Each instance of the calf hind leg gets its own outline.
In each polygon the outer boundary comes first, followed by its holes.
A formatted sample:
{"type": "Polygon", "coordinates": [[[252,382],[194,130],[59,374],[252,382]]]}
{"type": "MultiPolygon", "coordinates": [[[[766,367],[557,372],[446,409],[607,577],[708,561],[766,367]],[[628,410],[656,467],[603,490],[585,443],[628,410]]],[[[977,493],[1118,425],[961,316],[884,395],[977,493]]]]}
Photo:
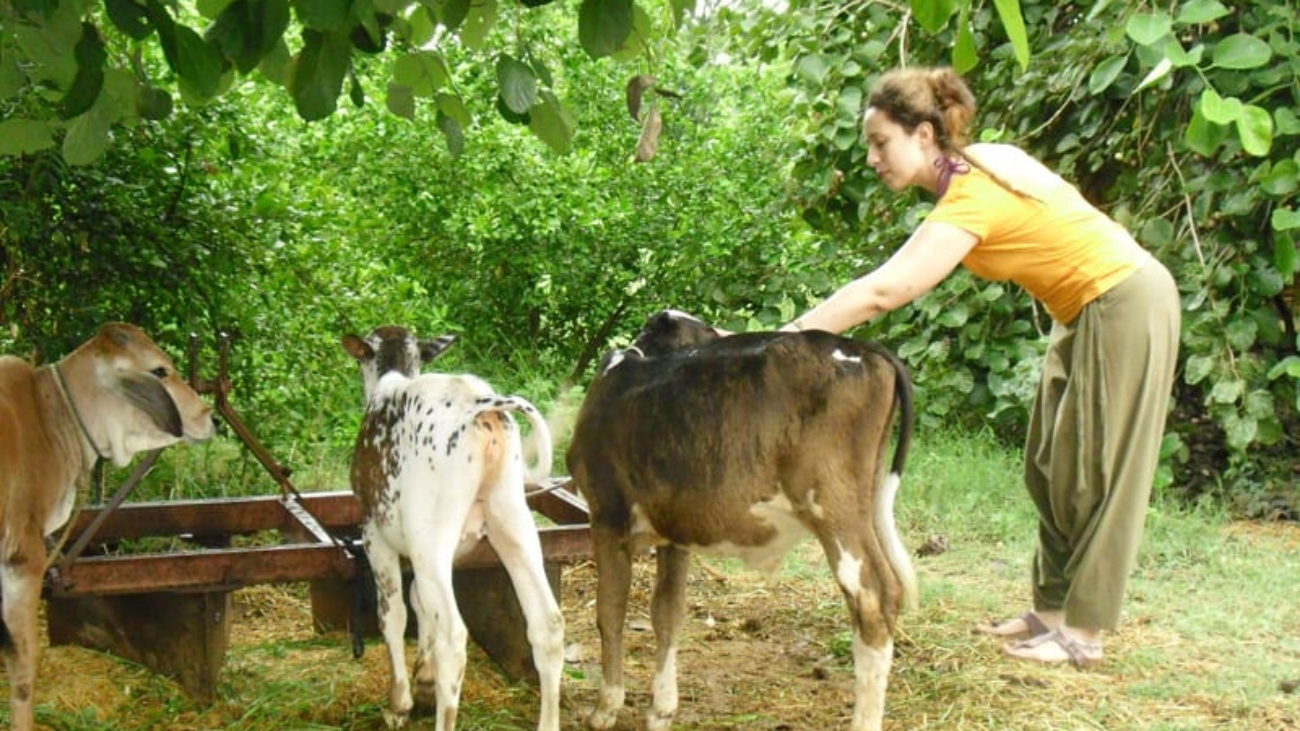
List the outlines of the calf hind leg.
{"type": "Polygon", "coordinates": [[[877,573],[883,569],[852,555],[847,551],[831,548],[827,552],[831,568],[844,595],[855,631],[853,636],[855,705],[850,731],[882,731],[886,692],[893,657],[892,627],[894,617],[886,617],[885,589],[877,573]]]}
{"type": "Polygon", "coordinates": [[[413,605],[417,611],[418,631],[416,669],[416,694],[421,700],[421,706],[427,706],[431,696],[436,710],[436,731],[450,731],[455,728],[467,656],[468,631],[461,617],[454,595],[451,570],[453,558],[449,553],[445,559],[428,561],[412,556],[412,567],[416,577],[412,587],[413,605]]]}
{"type": "Polygon", "coordinates": [[[29,731],[34,728],[34,695],[41,647],[38,626],[39,600],[41,589],[39,572],[44,565],[44,554],[17,565],[6,563],[0,566],[0,610],[7,642],[1,643],[10,687],[10,721],[13,731],[29,731]]]}
{"type": "Polygon", "coordinates": [[[656,675],[653,684],[652,706],[647,714],[647,726],[650,731],[666,731],[670,728],[679,703],[676,660],[679,639],[685,613],[686,589],[690,558],[690,551],[674,546],[661,546],[656,549],[657,572],[652,601],[652,621],[657,643],[656,675]]]}
{"type": "Polygon", "coordinates": [[[601,659],[602,677],[597,706],[588,717],[588,726],[599,731],[613,727],[624,704],[625,692],[623,669],[623,632],[631,581],[631,555],[628,547],[619,532],[600,526],[593,521],[591,534],[597,571],[597,622],[601,645],[601,659]]]}
{"type": "Polygon", "coordinates": [[[535,523],[522,493],[511,491],[493,502],[488,514],[488,537],[510,577],[527,624],[527,633],[539,679],[541,701],[537,728],[541,731],[559,731],[560,688],[563,671],[564,620],[546,575],[543,554],[535,523]]]}
{"type": "Polygon", "coordinates": [[[405,656],[405,630],[407,622],[406,606],[402,594],[403,583],[399,556],[381,539],[366,531],[365,544],[375,581],[378,607],[378,624],[388,652],[390,667],[390,695],[388,707],[382,712],[387,728],[398,729],[406,725],[413,705],[405,656]]]}

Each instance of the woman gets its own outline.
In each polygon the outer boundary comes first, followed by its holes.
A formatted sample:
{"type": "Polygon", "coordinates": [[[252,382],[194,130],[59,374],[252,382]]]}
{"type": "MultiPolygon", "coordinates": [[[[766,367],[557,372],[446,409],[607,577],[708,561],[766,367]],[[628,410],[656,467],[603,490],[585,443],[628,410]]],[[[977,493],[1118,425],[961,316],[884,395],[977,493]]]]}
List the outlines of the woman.
{"type": "Polygon", "coordinates": [[[1012,657],[1047,663],[1070,662],[1081,668],[1102,658],[1102,632],[1116,628],[1125,586],[1135,564],[1172,387],[1180,324],[1180,300],[1171,274],[1115,222],[1085,201],[1078,190],[1021,150],[1006,144],[966,144],[965,129],[975,112],[975,99],[963,81],[949,68],[913,68],[885,73],[871,94],[863,125],[869,164],[894,192],[918,185],[938,197],[933,211],[884,265],[843,287],[782,329],[818,329],[838,333],[908,303],[932,290],[960,263],[983,278],[1014,281],[1043,303],[1054,323],[1026,440],[1024,476],[1039,513],[1039,543],[1032,573],[1033,609],[975,631],[1007,640],[1002,649],[1012,657]]]}

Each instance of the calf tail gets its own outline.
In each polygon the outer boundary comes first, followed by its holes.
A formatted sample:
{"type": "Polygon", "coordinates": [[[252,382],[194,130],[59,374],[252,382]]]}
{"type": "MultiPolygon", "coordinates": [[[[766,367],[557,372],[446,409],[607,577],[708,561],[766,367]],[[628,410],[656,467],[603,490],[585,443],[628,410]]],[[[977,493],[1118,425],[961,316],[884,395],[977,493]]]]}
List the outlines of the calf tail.
{"type": "Polygon", "coordinates": [[[499,396],[492,399],[487,410],[510,411],[522,414],[528,421],[531,428],[523,444],[524,459],[531,450],[534,462],[525,465],[525,481],[529,484],[539,484],[551,476],[553,464],[553,443],[549,427],[543,415],[528,401],[518,396],[499,396]]]}
{"type": "Polygon", "coordinates": [[[875,526],[884,543],[887,559],[902,587],[902,603],[907,610],[915,610],[919,605],[919,592],[917,578],[908,553],[898,532],[894,511],[895,501],[911,440],[914,419],[913,408],[912,385],[906,367],[892,355],[889,359],[896,373],[894,397],[898,408],[899,422],[898,437],[889,473],[884,482],[880,496],[876,503],[875,526]]]}

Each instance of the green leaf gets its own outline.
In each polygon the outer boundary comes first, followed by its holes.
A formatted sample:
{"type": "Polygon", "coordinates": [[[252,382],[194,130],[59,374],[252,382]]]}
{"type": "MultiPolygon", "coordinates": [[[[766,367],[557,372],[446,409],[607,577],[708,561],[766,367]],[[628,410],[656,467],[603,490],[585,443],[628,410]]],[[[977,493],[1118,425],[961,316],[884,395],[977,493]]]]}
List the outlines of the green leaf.
{"type": "Polygon", "coordinates": [[[74,52],[78,67],[78,71],[72,84],[60,103],[60,114],[65,119],[70,119],[84,113],[92,107],[99,96],[104,82],[104,66],[107,56],[104,45],[96,27],[89,23],[83,23],[82,28],[83,32],[74,52]]]}
{"type": "Polygon", "coordinates": [[[452,32],[458,31],[468,16],[471,0],[448,0],[440,5],[439,21],[452,32]]]}
{"type": "Polygon", "coordinates": [[[1275,127],[1277,135],[1291,135],[1300,134],[1300,119],[1292,109],[1283,106],[1275,109],[1274,114],[1275,127]]]}
{"type": "Polygon", "coordinates": [[[152,28],[149,22],[148,12],[144,6],[134,0],[106,0],[105,6],[110,20],[119,30],[133,40],[138,41],[142,40],[152,33],[152,28]]]}
{"type": "Polygon", "coordinates": [[[620,62],[626,62],[634,60],[645,52],[645,40],[651,37],[653,29],[652,22],[648,14],[638,5],[633,6],[633,27],[625,39],[610,56],[614,60],[620,62]]]}
{"type": "Polygon", "coordinates": [[[1172,30],[1172,20],[1168,13],[1161,11],[1149,13],[1136,13],[1128,19],[1125,30],[1127,37],[1139,45],[1148,46],[1153,46],[1164,39],[1172,30]]]}
{"type": "Polygon", "coordinates": [[[1184,132],[1184,142],[1192,151],[1207,157],[1211,156],[1226,137],[1228,133],[1226,127],[1210,123],[1201,112],[1198,104],[1188,125],[1184,132]]]}
{"type": "Polygon", "coordinates": [[[1200,96],[1197,107],[1197,111],[1202,114],[1207,121],[1217,124],[1227,125],[1236,121],[1242,114],[1242,104],[1240,100],[1234,97],[1223,98],[1212,88],[1207,87],[1200,96]]]}
{"type": "Polygon", "coordinates": [[[974,36],[970,27],[966,6],[963,6],[958,23],[958,30],[953,49],[952,55],[954,69],[960,74],[964,74],[975,68],[978,62],[978,52],[974,36]]]}
{"type": "Polygon", "coordinates": [[[633,0],[582,0],[579,10],[579,42],[590,58],[597,59],[610,55],[624,43],[633,26],[633,0]]]}
{"type": "Polygon", "coordinates": [[[502,99],[512,111],[521,114],[527,111],[536,103],[538,96],[537,80],[529,66],[507,54],[501,53],[498,58],[496,73],[502,99]]]}
{"type": "Polygon", "coordinates": [[[410,120],[415,120],[415,94],[409,85],[390,80],[387,86],[387,94],[385,100],[385,105],[389,112],[397,116],[410,120]]]}
{"type": "Polygon", "coordinates": [[[62,145],[62,157],[69,165],[82,166],[91,164],[102,157],[108,146],[110,125],[104,114],[97,109],[92,109],[73,120],[69,123],[62,145]]]}
{"type": "Polygon", "coordinates": [[[482,50],[485,46],[486,40],[498,18],[498,7],[497,0],[475,0],[470,5],[468,14],[460,28],[460,37],[467,47],[473,50],[482,50]]]}
{"type": "Polygon", "coordinates": [[[795,62],[795,73],[800,77],[813,86],[823,86],[832,65],[824,54],[817,53],[802,55],[795,62]]]}
{"type": "Polygon", "coordinates": [[[1272,165],[1266,162],[1261,165],[1262,174],[1258,174],[1260,189],[1269,196],[1276,198],[1285,198],[1295,193],[1300,187],[1300,167],[1294,159],[1283,159],[1272,165]]]}
{"type": "Polygon", "coordinates": [[[439,111],[436,118],[436,124],[447,140],[448,148],[452,155],[458,157],[464,152],[464,138],[463,131],[459,123],[451,117],[439,111]]]}
{"type": "Polygon", "coordinates": [[[295,6],[298,20],[305,28],[323,32],[338,32],[349,31],[351,27],[351,0],[310,0],[306,2],[297,2],[295,6]]]}
{"type": "Polygon", "coordinates": [[[15,53],[0,53],[0,99],[5,99],[15,94],[27,84],[27,79],[20,66],[15,53]]]}
{"type": "Polygon", "coordinates": [[[1227,444],[1235,450],[1244,450],[1254,439],[1257,432],[1257,423],[1255,419],[1243,417],[1235,413],[1231,413],[1224,416],[1221,422],[1225,432],[1227,444]]]}
{"type": "Polygon", "coordinates": [[[1216,382],[1209,393],[1208,400],[1212,403],[1221,403],[1225,404],[1237,402],[1245,391],[1245,384],[1242,380],[1234,378],[1230,378],[1216,382]]]}
{"type": "Polygon", "coordinates": [[[1242,70],[1258,68],[1267,64],[1273,54],[1267,42],[1247,33],[1236,33],[1221,40],[1212,52],[1212,65],[1223,69],[1242,70]]]}
{"type": "Polygon", "coordinates": [[[1271,216],[1271,225],[1274,230],[1279,231],[1283,231],[1300,228],[1300,211],[1293,210],[1289,206],[1274,209],[1271,216]]]}
{"type": "Polygon", "coordinates": [[[1267,156],[1272,146],[1273,132],[1272,118],[1267,110],[1254,105],[1247,104],[1243,106],[1241,113],[1236,121],[1238,135],[1246,152],[1257,157],[1267,156]]]}
{"type": "Polygon", "coordinates": [[[445,59],[440,52],[432,51],[417,51],[400,56],[394,61],[393,72],[393,81],[410,88],[417,97],[432,98],[437,91],[447,85],[450,78],[445,59]]]}
{"type": "Polygon", "coordinates": [[[1290,355],[1277,363],[1268,371],[1267,378],[1270,380],[1275,380],[1285,375],[1295,379],[1300,379],[1300,356],[1290,355]]]}
{"type": "Polygon", "coordinates": [[[1090,75],[1089,84],[1089,90],[1092,95],[1098,95],[1113,84],[1123,70],[1128,60],[1128,55],[1112,57],[1102,62],[1095,67],[1090,75]]]}
{"type": "Polygon", "coordinates": [[[175,29],[175,35],[178,63],[175,69],[179,76],[194,87],[204,98],[212,98],[218,93],[224,68],[224,62],[219,52],[203,40],[196,31],[186,26],[177,25],[175,29]]]}
{"type": "Polygon", "coordinates": [[[1185,380],[1190,385],[1195,385],[1205,380],[1214,370],[1215,361],[1211,356],[1197,355],[1191,355],[1187,358],[1185,374],[1185,380]]]}
{"type": "Polygon", "coordinates": [[[461,98],[453,94],[443,92],[437,95],[436,104],[439,111],[455,120],[463,128],[471,127],[472,122],[472,116],[461,98]]]}
{"type": "Polygon", "coordinates": [[[943,29],[950,17],[958,10],[960,3],[956,0],[910,0],[910,5],[913,17],[929,34],[936,34],[943,29]]]}
{"type": "MultiPolygon", "coordinates": [[[[1295,274],[1300,268],[1300,255],[1297,251],[1297,247],[1293,238],[1286,233],[1275,237],[1273,244],[1273,264],[1285,281],[1291,281],[1295,274]]],[[[1273,215],[1276,216],[1276,209],[1273,215]]]]}
{"type": "Polygon", "coordinates": [[[1029,44],[1026,29],[1020,7],[1019,0],[994,0],[996,9],[1008,38],[1012,45],[1015,56],[1022,70],[1027,69],[1029,61],[1029,44]]]}
{"type": "Polygon", "coordinates": [[[565,154],[570,149],[575,127],[571,114],[551,91],[542,91],[540,103],[531,109],[529,127],[532,132],[556,153],[565,154]]]}
{"type": "Polygon", "coordinates": [[[1180,25],[1204,25],[1229,14],[1230,10],[1217,0],[1193,0],[1183,4],[1179,7],[1175,22],[1180,25]]]}
{"type": "Polygon", "coordinates": [[[205,39],[219,48],[224,55],[232,61],[240,72],[246,74],[256,68],[263,58],[275,48],[282,39],[290,19],[290,12],[287,0],[236,0],[225,7],[205,34],[205,39]]]}
{"type": "Polygon", "coordinates": [[[1173,66],[1172,62],[1166,57],[1161,59],[1156,65],[1137,86],[1132,93],[1136,93],[1156,83],[1167,75],[1173,66]]]}
{"type": "Polygon", "coordinates": [[[66,89],[72,84],[78,70],[74,50],[83,33],[80,19],[72,3],[60,3],[53,16],[38,24],[20,23],[9,23],[3,29],[3,33],[11,33],[18,47],[26,56],[25,71],[34,83],[46,83],[55,89],[66,89]]]}
{"type": "Polygon", "coordinates": [[[54,147],[53,126],[48,121],[17,118],[8,118],[0,122],[0,155],[27,155],[54,147]]]}
{"type": "Polygon", "coordinates": [[[1229,322],[1224,330],[1228,342],[1233,349],[1240,351],[1245,351],[1255,344],[1258,332],[1258,327],[1255,321],[1250,319],[1234,319],[1229,322]]]}
{"type": "Polygon", "coordinates": [[[144,119],[153,120],[159,120],[164,119],[170,115],[174,106],[173,98],[166,90],[149,85],[142,85],[137,94],[137,114],[144,119]]]}
{"type": "Polygon", "coordinates": [[[303,33],[304,43],[303,47],[292,63],[289,75],[289,89],[300,117],[307,121],[315,121],[329,116],[335,111],[345,75],[350,67],[351,44],[346,32],[327,33],[306,29],[303,33]]]}
{"type": "Polygon", "coordinates": [[[1198,63],[1203,52],[1203,46],[1198,46],[1190,53],[1184,49],[1180,41],[1171,35],[1166,40],[1162,48],[1165,56],[1175,68],[1182,68],[1194,66],[1198,63]]]}

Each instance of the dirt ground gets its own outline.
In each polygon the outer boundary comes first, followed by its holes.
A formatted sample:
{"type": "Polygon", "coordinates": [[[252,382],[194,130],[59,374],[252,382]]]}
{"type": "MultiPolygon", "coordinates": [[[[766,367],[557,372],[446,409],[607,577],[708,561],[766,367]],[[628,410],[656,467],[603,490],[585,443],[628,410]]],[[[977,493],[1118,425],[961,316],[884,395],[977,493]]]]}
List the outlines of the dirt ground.
{"type": "MultiPolygon", "coordinates": [[[[90,729],[186,729],[341,728],[368,731],[384,729],[378,709],[387,696],[387,654],[377,639],[368,643],[362,660],[353,660],[348,637],[341,633],[317,635],[311,630],[311,609],[301,590],[282,587],[258,587],[234,593],[232,644],[222,671],[222,700],[208,709],[191,707],[176,684],[141,667],[104,654],[70,646],[45,649],[38,687],[38,719],[51,731],[90,729]],[[296,675],[304,685],[312,685],[317,672],[332,685],[327,704],[300,710],[287,703],[281,723],[261,724],[246,720],[251,707],[277,701],[258,697],[285,675],[296,675]]],[[[688,615],[679,656],[680,707],[675,729],[829,729],[846,727],[852,708],[852,665],[846,657],[848,616],[837,591],[827,577],[776,579],[750,572],[726,573],[696,560],[688,593],[688,615]],[[831,648],[840,642],[839,657],[831,648]]],[[[566,668],[562,704],[562,729],[577,731],[596,700],[599,680],[599,643],[595,625],[595,568],[583,563],[564,568],[561,590],[566,626],[566,668]]],[[[529,685],[509,682],[478,647],[472,647],[462,695],[462,728],[528,728],[535,722],[537,694],[529,685]]],[[[627,706],[615,729],[642,729],[649,700],[654,644],[648,613],[651,560],[639,561],[629,610],[627,642],[627,706]]],[[[415,718],[411,729],[433,729],[433,718],[415,718]]],[[[408,667],[415,649],[408,642],[408,667]]],[[[0,692],[7,698],[7,683],[0,683],[0,692]]]]}
{"type": "MultiPolygon", "coordinates": [[[[887,698],[886,731],[993,729],[1224,729],[1259,731],[1300,730],[1300,695],[1289,683],[1300,685],[1300,657],[1291,650],[1260,656],[1262,671],[1240,681],[1266,700],[1243,702],[1244,693],[1217,691],[1195,679],[1223,678],[1224,656],[1188,646],[1160,607],[1148,607],[1137,591],[1128,627],[1108,641],[1106,650],[1120,660],[1083,673],[1070,668],[1032,669],[1003,658],[993,642],[971,636],[969,626],[985,609],[1001,611],[1023,599],[1023,577],[1000,558],[980,558],[988,575],[972,576],[972,557],[944,554],[919,560],[930,585],[974,581],[987,588],[970,601],[934,591],[919,613],[906,614],[896,638],[896,657],[887,698]],[[1173,700],[1158,684],[1191,677],[1193,690],[1173,700]],[[1283,677],[1266,669],[1281,659],[1283,677]]],[[[80,648],[56,647],[45,651],[37,691],[38,717],[47,731],[328,731],[379,731],[384,728],[380,712],[387,695],[387,655],[381,643],[370,641],[361,660],[352,659],[349,638],[342,633],[319,635],[312,630],[311,608],[300,587],[257,587],[235,593],[232,642],[222,674],[221,701],[206,709],[187,701],[176,684],[134,664],[80,648]]],[[[674,728],[680,731],[820,731],[847,728],[853,705],[848,614],[813,542],[796,549],[808,567],[771,576],[695,558],[688,595],[689,612],[678,657],[680,706],[674,728]]],[[[562,704],[562,731],[578,731],[596,700],[599,681],[599,643],[595,627],[595,569],[589,562],[564,569],[561,595],[566,623],[566,667],[562,704]]],[[[529,685],[510,683],[478,649],[472,647],[462,695],[461,729],[529,729],[536,723],[537,694],[529,685]]],[[[653,560],[638,560],[630,605],[627,650],[627,704],[616,730],[644,730],[655,651],[647,610],[653,560]]],[[[433,729],[432,717],[413,720],[414,731],[433,729]]],[[[1286,530],[1288,551],[1298,548],[1296,531],[1286,530]]],[[[7,722],[7,707],[0,701],[0,728],[7,722]]],[[[0,694],[9,695],[0,672],[0,694]]]]}

